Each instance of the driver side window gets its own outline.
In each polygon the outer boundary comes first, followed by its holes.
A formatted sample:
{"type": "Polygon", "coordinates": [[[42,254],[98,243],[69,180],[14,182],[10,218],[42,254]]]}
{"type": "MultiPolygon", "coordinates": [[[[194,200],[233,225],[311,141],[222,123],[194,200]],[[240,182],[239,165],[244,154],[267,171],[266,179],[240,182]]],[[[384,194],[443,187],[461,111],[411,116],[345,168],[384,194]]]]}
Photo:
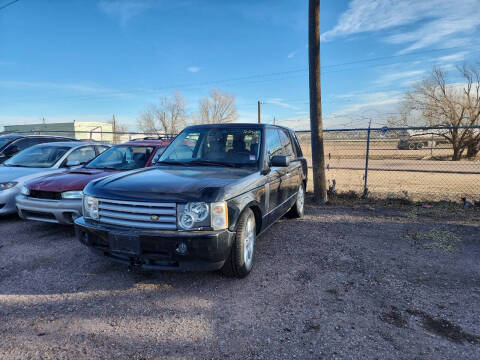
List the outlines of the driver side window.
{"type": "Polygon", "coordinates": [[[66,161],[72,163],[70,162],[74,162],[78,161],[81,165],[89,161],[95,157],[96,156],[95,151],[93,146],[87,146],[75,150],[68,156],[66,161]]]}
{"type": "Polygon", "coordinates": [[[283,145],[280,138],[277,130],[276,129],[268,128],[266,132],[266,140],[267,156],[270,161],[272,157],[276,155],[280,155],[283,145]]]}

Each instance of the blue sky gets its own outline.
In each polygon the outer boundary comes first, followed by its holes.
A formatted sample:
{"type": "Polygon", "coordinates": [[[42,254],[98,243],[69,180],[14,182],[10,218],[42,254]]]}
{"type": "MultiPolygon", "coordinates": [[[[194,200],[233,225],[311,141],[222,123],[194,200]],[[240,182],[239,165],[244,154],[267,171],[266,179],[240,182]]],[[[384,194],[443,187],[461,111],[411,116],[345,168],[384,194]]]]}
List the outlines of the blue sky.
{"type": "MultiPolygon", "coordinates": [[[[170,95],[177,90],[189,101],[188,110],[195,113],[199,100],[213,88],[226,90],[235,95],[241,121],[256,122],[257,99],[263,102],[263,120],[270,123],[275,115],[279,123],[298,129],[308,129],[308,93],[307,0],[238,0],[234,1],[200,0],[20,0],[0,11],[0,125],[34,123],[45,117],[47,122],[84,121],[106,121],[114,114],[133,131],[139,113],[162,96],[170,95]]],[[[450,70],[465,61],[475,63],[480,52],[480,0],[453,1],[449,0],[373,0],[331,1],[322,0],[321,5],[323,111],[327,128],[363,125],[372,117],[379,123],[389,114],[395,112],[404,91],[427,74],[434,64],[450,70]]],[[[0,0],[0,7],[12,1],[0,0]]]]}

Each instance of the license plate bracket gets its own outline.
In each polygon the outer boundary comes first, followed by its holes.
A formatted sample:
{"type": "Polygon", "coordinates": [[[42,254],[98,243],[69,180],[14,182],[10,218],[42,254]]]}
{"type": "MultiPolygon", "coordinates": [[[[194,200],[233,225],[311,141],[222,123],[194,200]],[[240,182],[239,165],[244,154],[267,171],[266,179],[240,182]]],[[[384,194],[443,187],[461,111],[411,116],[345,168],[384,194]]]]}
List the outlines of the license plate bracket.
{"type": "Polygon", "coordinates": [[[109,247],[112,252],[119,252],[131,255],[140,255],[141,251],[140,240],[138,236],[121,233],[109,233],[109,247]]]}

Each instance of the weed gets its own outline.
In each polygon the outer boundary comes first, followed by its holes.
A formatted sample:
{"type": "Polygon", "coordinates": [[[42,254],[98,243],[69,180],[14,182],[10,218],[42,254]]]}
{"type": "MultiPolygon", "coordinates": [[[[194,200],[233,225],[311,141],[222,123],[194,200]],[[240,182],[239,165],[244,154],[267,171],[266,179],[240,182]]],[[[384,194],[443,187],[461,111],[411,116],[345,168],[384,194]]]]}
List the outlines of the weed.
{"type": "Polygon", "coordinates": [[[445,251],[451,252],[456,250],[455,245],[456,243],[460,242],[461,238],[459,236],[452,232],[444,230],[431,229],[431,230],[422,233],[420,232],[412,232],[414,233],[407,232],[404,236],[416,240],[429,240],[430,242],[426,243],[424,247],[431,248],[437,248],[441,249],[445,251]]]}

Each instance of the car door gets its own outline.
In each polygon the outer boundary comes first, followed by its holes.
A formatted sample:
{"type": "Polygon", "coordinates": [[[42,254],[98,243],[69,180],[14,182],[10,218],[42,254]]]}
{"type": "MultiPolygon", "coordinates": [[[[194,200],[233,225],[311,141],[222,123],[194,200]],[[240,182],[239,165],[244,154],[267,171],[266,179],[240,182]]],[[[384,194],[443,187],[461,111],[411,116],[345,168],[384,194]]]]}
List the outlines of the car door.
{"type": "MultiPolygon", "coordinates": [[[[284,178],[287,172],[285,168],[279,167],[270,167],[270,172],[265,176],[267,177],[266,181],[268,188],[268,203],[266,207],[268,209],[267,213],[269,217],[268,221],[273,222],[281,216],[281,211],[282,205],[287,196],[286,193],[284,178]]],[[[277,128],[266,128],[266,159],[270,165],[270,161],[273,156],[281,154],[282,148],[282,143],[277,128]]]]}
{"type": "Polygon", "coordinates": [[[285,190],[284,194],[286,198],[283,200],[287,202],[285,211],[288,210],[295,200],[295,196],[301,183],[302,163],[300,159],[296,156],[292,142],[290,137],[286,130],[282,129],[278,129],[282,143],[282,147],[281,154],[287,156],[290,161],[288,167],[284,168],[285,172],[283,179],[284,181],[285,190]]]}

